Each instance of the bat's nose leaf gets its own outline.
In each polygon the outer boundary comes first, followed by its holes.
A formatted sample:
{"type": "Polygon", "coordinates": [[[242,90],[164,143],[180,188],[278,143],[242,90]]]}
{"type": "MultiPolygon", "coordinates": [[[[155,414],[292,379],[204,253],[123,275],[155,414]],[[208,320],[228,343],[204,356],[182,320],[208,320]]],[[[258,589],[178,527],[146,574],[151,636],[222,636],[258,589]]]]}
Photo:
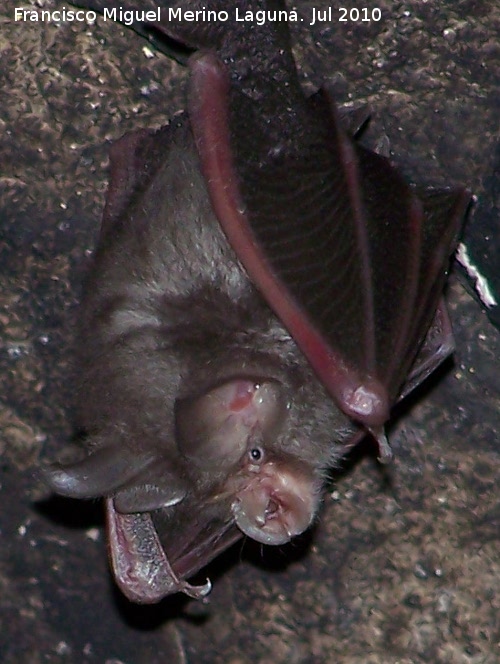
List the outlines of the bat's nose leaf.
{"type": "Polygon", "coordinates": [[[303,532],[310,526],[318,505],[318,488],[313,476],[303,468],[299,469],[284,463],[270,462],[262,467],[256,477],[249,480],[243,489],[237,493],[231,507],[236,523],[243,533],[259,542],[275,545],[284,544],[303,532]]]}

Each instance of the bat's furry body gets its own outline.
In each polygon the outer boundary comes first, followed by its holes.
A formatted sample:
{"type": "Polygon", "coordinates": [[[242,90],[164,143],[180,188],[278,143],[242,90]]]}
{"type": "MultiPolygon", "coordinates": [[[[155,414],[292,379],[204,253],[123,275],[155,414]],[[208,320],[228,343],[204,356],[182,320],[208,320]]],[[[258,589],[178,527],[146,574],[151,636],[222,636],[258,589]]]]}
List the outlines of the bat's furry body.
{"type": "Polygon", "coordinates": [[[305,530],[316,516],[326,471],[369,429],[377,438],[383,455],[389,451],[381,428],[394,401],[423,379],[452,349],[444,308],[438,304],[449,258],[468,196],[463,190],[425,193],[420,200],[385,158],[355,146],[340,125],[330,101],[323,94],[306,101],[298,84],[285,25],[261,29],[237,26],[165,26],[161,28],[191,45],[211,49],[193,58],[189,111],[157,132],[141,131],[124,137],[112,147],[112,174],[99,243],[85,292],[80,341],[79,425],[88,433],[89,456],[70,467],[54,466],[47,476],[58,492],[78,497],[106,497],[111,558],[116,579],[129,598],[147,603],[179,590],[199,598],[210,586],[193,587],[185,580],[243,533],[263,543],[280,544],[305,530]]]}

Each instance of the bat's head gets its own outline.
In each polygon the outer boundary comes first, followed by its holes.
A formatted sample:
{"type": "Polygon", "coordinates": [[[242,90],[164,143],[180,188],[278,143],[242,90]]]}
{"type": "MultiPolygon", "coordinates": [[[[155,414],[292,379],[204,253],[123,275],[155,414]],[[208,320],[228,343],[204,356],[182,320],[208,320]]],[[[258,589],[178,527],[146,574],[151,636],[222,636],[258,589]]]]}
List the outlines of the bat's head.
{"type": "MultiPolygon", "coordinates": [[[[48,475],[52,487],[60,493],[75,497],[105,496],[110,557],[117,582],[128,598],[141,602],[154,602],[171,593],[181,591],[193,597],[204,596],[210,587],[194,587],[185,581],[240,537],[247,536],[261,543],[273,545],[284,544],[307,529],[315,518],[321,498],[324,470],[331,460],[331,432],[323,425],[323,433],[313,439],[323,441],[324,454],[305,440],[319,415],[310,393],[311,383],[293,387],[288,381],[261,373],[250,373],[234,372],[194,393],[177,399],[175,406],[175,454],[162,452],[159,446],[148,445],[145,440],[131,450],[125,445],[105,444],[95,448],[87,458],[71,466],[53,466],[48,475]]],[[[322,393],[316,401],[327,413],[334,412],[322,393]]],[[[338,429],[338,423],[331,419],[327,424],[338,429]]]]}
{"type": "Polygon", "coordinates": [[[236,378],[215,387],[201,396],[178,402],[176,416],[178,448],[181,454],[213,479],[223,474],[222,484],[215,488],[215,499],[226,500],[236,524],[243,533],[262,543],[271,544],[282,544],[304,531],[310,524],[317,507],[317,479],[311,467],[298,465],[293,456],[278,447],[275,442],[284,428],[287,414],[291,405],[286,399],[283,386],[279,382],[263,379],[236,378]]]}

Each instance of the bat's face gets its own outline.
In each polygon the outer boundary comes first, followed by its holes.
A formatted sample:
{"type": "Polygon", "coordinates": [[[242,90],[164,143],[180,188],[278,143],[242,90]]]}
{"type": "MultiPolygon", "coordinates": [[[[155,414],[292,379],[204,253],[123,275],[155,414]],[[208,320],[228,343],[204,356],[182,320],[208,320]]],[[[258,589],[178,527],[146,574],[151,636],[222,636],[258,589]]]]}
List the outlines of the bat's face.
{"type": "Polygon", "coordinates": [[[314,474],[310,468],[298,466],[283,453],[273,454],[273,443],[284,427],[287,411],[290,407],[281,384],[264,379],[237,379],[222,384],[195,398],[178,401],[176,411],[176,438],[180,454],[205,472],[226,470],[230,475],[223,485],[215,490],[214,501],[221,499],[230,504],[231,515],[243,533],[263,543],[281,544],[305,530],[311,522],[317,504],[314,474]]]}
{"type": "Polygon", "coordinates": [[[320,502],[324,469],[333,462],[335,454],[331,439],[339,437],[339,415],[316,381],[299,387],[266,375],[250,377],[240,373],[209,387],[205,392],[178,399],[175,405],[176,470],[156,452],[136,479],[117,490],[107,502],[108,523],[112,565],[119,585],[129,598],[141,602],[156,601],[165,595],[179,590],[196,597],[203,596],[208,587],[194,587],[184,581],[241,536],[246,536],[265,544],[277,545],[285,543],[308,528],[315,516],[320,502]],[[315,434],[315,443],[312,447],[304,438],[315,434]],[[165,472],[158,472],[164,462],[165,472]]]}
{"type": "MultiPolygon", "coordinates": [[[[293,455],[279,450],[276,442],[287,425],[286,418],[291,406],[287,400],[283,384],[263,379],[236,378],[211,388],[207,393],[178,401],[176,405],[176,443],[181,471],[179,488],[170,505],[160,506],[152,515],[152,522],[148,527],[152,535],[155,528],[162,546],[144,547],[144,535],[126,527],[127,521],[119,514],[134,513],[158,494],[169,496],[169,475],[157,477],[155,486],[140,483],[118,492],[108,504],[110,535],[115,572],[125,594],[130,593],[130,571],[123,575],[118,561],[127,560],[128,568],[136,569],[163,555],[171,570],[170,575],[180,580],[190,576],[217,554],[243,534],[266,544],[282,544],[305,530],[313,519],[319,500],[320,480],[313,467],[299,462],[293,455]],[[120,529],[121,537],[113,537],[115,531],[120,529]]],[[[149,601],[149,587],[139,588],[137,582],[133,584],[133,598],[149,601]]]]}

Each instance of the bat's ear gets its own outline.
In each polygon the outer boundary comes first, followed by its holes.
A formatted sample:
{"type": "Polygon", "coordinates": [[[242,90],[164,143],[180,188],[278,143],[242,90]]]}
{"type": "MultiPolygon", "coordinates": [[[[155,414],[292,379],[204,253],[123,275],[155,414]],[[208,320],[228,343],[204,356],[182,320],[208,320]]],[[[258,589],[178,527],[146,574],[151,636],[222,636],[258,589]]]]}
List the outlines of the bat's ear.
{"type": "Polygon", "coordinates": [[[113,496],[117,511],[123,513],[134,513],[145,512],[177,504],[185,497],[187,490],[185,483],[167,462],[154,453],[140,454],[115,443],[98,449],[82,460],[69,465],[54,464],[43,470],[44,479],[56,493],[73,498],[96,498],[106,496],[113,496]]]}
{"type": "Polygon", "coordinates": [[[101,238],[105,236],[113,223],[124,212],[137,183],[137,174],[139,170],[136,166],[136,153],[140,144],[147,138],[148,132],[143,129],[126,135],[111,145],[110,152],[110,175],[101,229],[101,238]]]}
{"type": "MultiPolygon", "coordinates": [[[[174,478],[174,482],[164,486],[159,483],[149,483],[138,486],[129,487],[120,491],[115,495],[114,504],[116,511],[122,514],[132,514],[150,512],[159,509],[171,507],[181,502],[187,494],[187,489],[183,483],[174,478]]],[[[161,481],[166,481],[164,477],[161,481]]]]}
{"type": "Polygon", "coordinates": [[[74,498],[93,498],[111,494],[124,485],[133,480],[136,476],[153,462],[152,455],[134,455],[118,444],[112,444],[107,446],[98,448],[82,460],[69,465],[53,464],[43,469],[42,473],[47,484],[58,494],[74,498]]]}
{"type": "Polygon", "coordinates": [[[124,514],[141,513],[153,511],[159,509],[171,507],[181,502],[186,496],[188,489],[186,481],[180,478],[179,475],[168,461],[156,458],[153,463],[149,464],[132,479],[116,492],[114,499],[114,505],[117,512],[124,514]]]}
{"type": "Polygon", "coordinates": [[[110,174],[105,206],[102,219],[100,242],[104,242],[111,233],[111,238],[116,225],[120,225],[126,218],[126,212],[138,190],[146,190],[149,183],[166,159],[170,148],[172,137],[172,127],[168,125],[157,130],[140,129],[126,134],[112,144],[110,148],[110,174]]]}

